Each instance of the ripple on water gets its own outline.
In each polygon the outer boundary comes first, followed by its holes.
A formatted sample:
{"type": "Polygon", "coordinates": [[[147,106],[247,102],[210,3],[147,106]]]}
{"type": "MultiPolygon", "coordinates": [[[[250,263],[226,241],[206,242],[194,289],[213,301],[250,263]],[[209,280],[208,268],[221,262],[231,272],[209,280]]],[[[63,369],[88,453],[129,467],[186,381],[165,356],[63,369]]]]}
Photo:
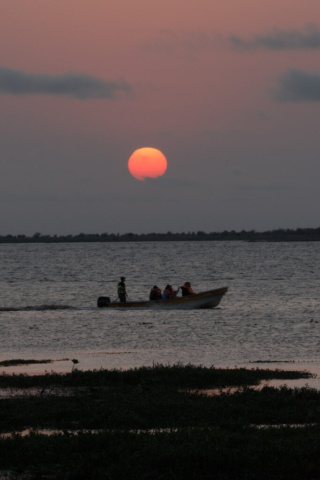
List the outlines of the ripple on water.
{"type": "MultiPolygon", "coordinates": [[[[0,256],[3,261],[0,295],[1,360],[15,358],[78,358],[80,368],[126,368],[155,363],[190,363],[221,366],[247,365],[254,360],[283,360],[288,358],[314,366],[320,364],[320,311],[317,280],[320,276],[320,267],[314,260],[319,257],[320,243],[279,244],[232,242],[123,243],[122,244],[0,245],[0,256]],[[95,308],[98,295],[107,295],[116,298],[116,286],[121,275],[125,275],[130,298],[140,300],[147,298],[150,288],[157,283],[162,289],[167,282],[177,287],[189,279],[196,292],[227,285],[230,291],[223,299],[219,309],[203,311],[120,311],[114,312],[95,308]]],[[[63,368],[54,363],[53,369],[63,368]]]]}

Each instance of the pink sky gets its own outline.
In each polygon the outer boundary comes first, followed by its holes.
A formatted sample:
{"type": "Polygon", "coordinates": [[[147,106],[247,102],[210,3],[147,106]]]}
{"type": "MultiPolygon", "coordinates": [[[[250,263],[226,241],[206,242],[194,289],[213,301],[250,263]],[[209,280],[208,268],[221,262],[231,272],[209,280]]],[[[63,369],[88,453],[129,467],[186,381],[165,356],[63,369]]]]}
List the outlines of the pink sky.
{"type": "Polygon", "coordinates": [[[35,230],[51,233],[106,230],[97,218],[115,202],[119,209],[107,228],[116,231],[176,230],[260,229],[284,227],[317,226],[318,218],[311,206],[318,201],[315,178],[319,172],[317,161],[319,153],[317,126],[319,122],[319,102],[282,103],[275,101],[270,90],[279,76],[291,69],[318,71],[319,48],[312,49],[262,50],[243,52],[232,50],[226,39],[231,34],[248,40],[253,34],[264,35],[276,27],[284,31],[303,31],[308,23],[320,25],[319,1],[272,0],[258,2],[254,0],[194,1],[170,0],[120,0],[116,2],[73,0],[0,0],[0,66],[33,74],[86,74],[106,81],[123,79],[133,87],[133,95],[121,94],[118,100],[100,99],[80,100],[66,96],[44,95],[0,95],[3,199],[8,205],[3,215],[4,233],[31,232],[35,230]],[[158,148],[166,155],[168,162],[167,183],[142,185],[128,175],[127,161],[133,151],[144,146],[158,148]],[[152,215],[147,199],[153,201],[160,196],[165,211],[168,199],[176,203],[176,214],[164,215],[151,225],[152,215]],[[184,42],[204,37],[209,43],[199,48],[184,47],[184,42]],[[20,224],[11,222],[8,209],[17,216],[22,211],[20,224]],[[184,207],[186,200],[194,211],[193,215],[185,215],[184,207]],[[120,191],[127,191],[128,203],[117,196],[120,191]],[[55,223],[48,222],[46,212],[54,213],[55,223]],[[90,197],[90,203],[76,205],[84,191],[83,202],[90,197]],[[303,207],[297,193],[304,190],[303,207]],[[94,205],[95,194],[99,196],[99,206],[94,205]],[[47,193],[55,199],[48,205],[47,193]],[[132,198],[138,199],[136,208],[132,203],[132,198]],[[213,42],[216,33],[221,41],[213,42]],[[10,183],[15,170],[15,181],[10,183]],[[134,219],[142,213],[143,219],[134,219]]]}

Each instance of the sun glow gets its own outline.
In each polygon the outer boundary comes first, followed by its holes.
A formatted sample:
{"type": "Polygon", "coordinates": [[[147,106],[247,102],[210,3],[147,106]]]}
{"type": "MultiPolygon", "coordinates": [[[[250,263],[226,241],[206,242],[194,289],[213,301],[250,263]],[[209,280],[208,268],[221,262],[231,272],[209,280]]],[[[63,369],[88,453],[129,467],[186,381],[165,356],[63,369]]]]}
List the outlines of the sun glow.
{"type": "Polygon", "coordinates": [[[153,148],[146,147],[137,150],[132,154],[129,160],[128,165],[129,170],[133,177],[141,181],[144,181],[146,177],[152,178],[156,178],[163,175],[166,171],[167,167],[167,161],[165,157],[162,152],[158,150],[153,148]]]}

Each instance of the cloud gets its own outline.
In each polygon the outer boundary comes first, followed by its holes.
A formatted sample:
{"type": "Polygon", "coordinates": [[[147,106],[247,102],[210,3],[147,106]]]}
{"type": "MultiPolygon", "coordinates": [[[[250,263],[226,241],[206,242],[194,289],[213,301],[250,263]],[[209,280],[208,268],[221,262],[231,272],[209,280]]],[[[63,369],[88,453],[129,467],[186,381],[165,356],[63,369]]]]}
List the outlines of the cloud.
{"type": "Polygon", "coordinates": [[[39,94],[61,96],[67,96],[79,99],[99,98],[104,99],[114,99],[120,91],[130,95],[133,89],[131,85],[124,80],[112,81],[105,81],[93,76],[70,73],[59,75],[28,73],[20,70],[16,70],[5,67],[0,67],[0,94],[21,95],[39,94]]]}
{"type": "Polygon", "coordinates": [[[215,49],[221,45],[222,39],[221,35],[215,32],[208,32],[199,30],[195,31],[186,31],[176,32],[169,29],[159,31],[157,37],[142,46],[143,50],[153,53],[168,54],[168,55],[193,54],[203,51],[211,50],[215,49]]]}
{"type": "Polygon", "coordinates": [[[272,92],[276,100],[282,102],[313,102],[320,101],[320,72],[308,72],[297,69],[290,69],[278,78],[277,85],[272,92]]]}
{"type": "Polygon", "coordinates": [[[244,51],[263,50],[274,50],[278,51],[285,50],[295,50],[320,49],[320,29],[317,25],[309,23],[306,26],[303,31],[295,30],[282,30],[278,28],[274,28],[270,32],[263,35],[255,35],[250,39],[245,39],[241,37],[231,35],[227,38],[233,49],[244,51]]]}
{"type": "Polygon", "coordinates": [[[309,50],[320,49],[320,29],[316,24],[309,23],[301,30],[285,30],[275,27],[271,31],[264,34],[257,34],[248,39],[234,35],[225,36],[213,31],[201,31],[203,30],[175,32],[170,29],[159,31],[157,37],[152,40],[141,47],[149,52],[171,55],[179,55],[183,54],[192,55],[205,51],[212,51],[218,49],[230,49],[242,52],[260,50],[280,51],[287,50],[309,50]]]}

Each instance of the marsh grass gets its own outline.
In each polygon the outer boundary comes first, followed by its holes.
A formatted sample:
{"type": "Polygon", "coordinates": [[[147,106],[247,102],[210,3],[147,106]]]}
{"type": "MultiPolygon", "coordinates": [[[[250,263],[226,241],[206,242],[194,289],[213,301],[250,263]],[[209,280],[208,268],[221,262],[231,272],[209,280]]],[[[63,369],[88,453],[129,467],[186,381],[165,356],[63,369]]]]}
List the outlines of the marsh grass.
{"type": "Polygon", "coordinates": [[[31,360],[17,359],[14,359],[10,360],[0,361],[0,366],[6,367],[15,366],[25,365],[34,364],[46,364],[51,363],[54,361],[52,360],[47,359],[41,360],[31,360]]]}
{"type": "Polygon", "coordinates": [[[292,390],[285,386],[281,388],[265,387],[259,391],[247,388],[240,392],[210,397],[202,394],[182,392],[172,388],[116,387],[82,391],[75,395],[65,396],[54,395],[5,398],[0,400],[0,418],[1,432],[21,431],[27,428],[42,429],[139,429],[180,428],[230,427],[254,424],[274,425],[279,424],[301,424],[316,423],[320,421],[320,392],[306,387],[292,390]]]}
{"type": "Polygon", "coordinates": [[[320,480],[320,457],[319,453],[320,435],[320,391],[307,387],[299,389],[264,387],[260,391],[249,387],[263,380],[275,379],[312,378],[309,372],[252,369],[221,369],[177,365],[171,366],[156,365],[127,371],[115,370],[104,370],[84,372],[76,370],[62,375],[53,372],[44,376],[0,375],[1,387],[38,388],[39,394],[0,399],[0,432],[21,431],[25,429],[59,429],[66,433],[46,436],[33,433],[23,438],[17,434],[10,438],[0,438],[0,468],[30,479],[50,478],[70,480],[159,479],[225,479],[320,480]],[[227,386],[242,386],[239,392],[210,396],[189,390],[227,386]],[[317,426],[298,428],[257,429],[249,425],[312,424],[317,426]],[[99,433],[84,433],[85,429],[105,430],[99,433]],[[53,387],[60,387],[61,395],[57,394],[53,387]],[[76,431],[75,436],[66,430],[76,431]],[[169,433],[158,430],[169,429],[169,433]]]}
{"type": "Polygon", "coordinates": [[[286,480],[318,479],[320,470],[319,444],[320,440],[320,428],[316,426],[303,429],[288,428],[261,430],[250,428],[228,430],[216,429],[179,431],[168,433],[107,432],[95,434],[85,433],[77,435],[64,434],[45,437],[35,433],[23,438],[16,436],[12,439],[0,439],[0,469],[14,468],[16,473],[30,474],[29,478],[56,478],[68,480],[159,479],[192,479],[203,480],[207,479],[286,480]]]}
{"type": "Polygon", "coordinates": [[[53,385],[62,387],[85,386],[97,387],[102,386],[156,386],[186,388],[223,388],[230,386],[258,385],[261,380],[314,378],[314,375],[306,371],[292,371],[274,370],[255,368],[251,369],[241,368],[230,369],[189,365],[182,365],[178,364],[171,366],[156,364],[150,367],[142,367],[126,370],[109,370],[105,369],[90,371],[83,371],[75,369],[71,372],[63,374],[52,372],[41,375],[29,376],[25,374],[9,375],[0,373],[0,388],[13,387],[19,388],[40,387],[53,385]]]}

